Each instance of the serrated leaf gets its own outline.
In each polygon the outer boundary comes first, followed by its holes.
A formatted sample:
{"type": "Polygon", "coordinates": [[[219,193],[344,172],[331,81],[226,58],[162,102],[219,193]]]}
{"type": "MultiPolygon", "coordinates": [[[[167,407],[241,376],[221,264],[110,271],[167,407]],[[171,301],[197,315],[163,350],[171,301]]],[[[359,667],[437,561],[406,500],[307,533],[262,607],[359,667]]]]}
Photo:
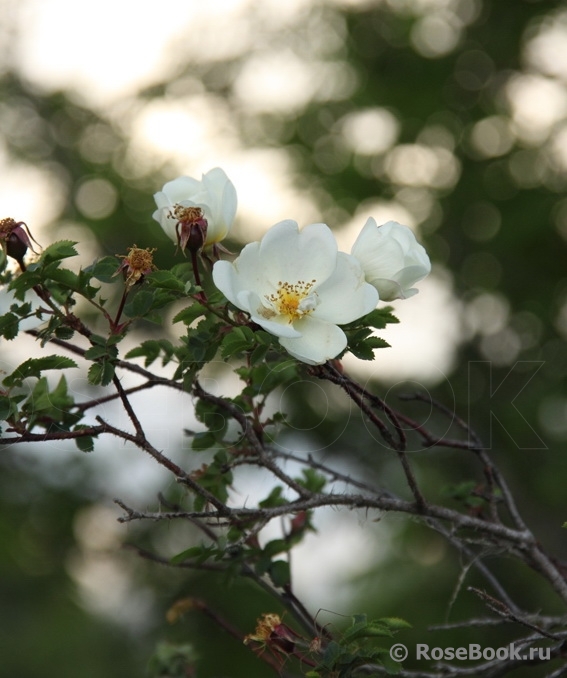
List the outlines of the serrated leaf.
{"type": "Polygon", "coordinates": [[[39,263],[48,264],[52,262],[75,256],[77,256],[77,252],[74,245],[78,244],[74,241],[68,240],[61,240],[50,245],[43,250],[39,263]]]}
{"type": "Polygon", "coordinates": [[[384,329],[387,324],[395,324],[399,323],[399,319],[394,315],[392,313],[393,308],[389,306],[382,308],[377,308],[362,318],[362,324],[370,326],[376,329],[384,329]]]}
{"type": "Polygon", "coordinates": [[[310,468],[302,470],[303,477],[296,479],[298,483],[313,493],[318,493],[322,491],[326,484],[327,480],[325,476],[310,468]]]}
{"type": "Polygon", "coordinates": [[[349,342],[349,351],[358,358],[364,360],[373,360],[375,357],[374,350],[381,348],[386,348],[390,346],[382,337],[370,336],[361,340],[357,341],[356,340],[349,342]]]}
{"type": "Polygon", "coordinates": [[[275,486],[271,491],[267,498],[259,502],[259,506],[262,508],[268,508],[285,505],[289,502],[286,499],[282,497],[283,487],[281,486],[275,486]]]}
{"type": "Polygon", "coordinates": [[[121,279],[116,274],[120,266],[120,261],[116,258],[112,256],[107,256],[94,263],[93,265],[85,269],[85,273],[87,273],[94,278],[101,282],[108,283],[119,281],[121,279]]]}
{"type": "Polygon", "coordinates": [[[55,336],[59,339],[63,340],[67,340],[71,339],[74,335],[75,331],[71,328],[66,326],[60,325],[55,330],[55,336]]]}
{"type": "Polygon", "coordinates": [[[200,432],[195,434],[193,438],[191,446],[193,450],[198,451],[202,451],[208,449],[212,447],[216,444],[217,440],[214,434],[208,431],[206,432],[200,432]]]}
{"type": "Polygon", "coordinates": [[[19,328],[19,318],[12,311],[0,316],[0,336],[2,336],[9,340],[13,339],[17,336],[19,328]]]}
{"type": "Polygon", "coordinates": [[[144,317],[152,308],[154,301],[154,294],[152,291],[138,288],[128,301],[124,308],[124,311],[127,316],[131,318],[140,317],[144,317]]]}
{"type": "Polygon", "coordinates": [[[94,441],[93,437],[89,436],[85,436],[83,437],[79,437],[75,438],[76,445],[79,450],[86,453],[94,451],[94,441]]]}
{"type": "Polygon", "coordinates": [[[205,307],[198,303],[193,303],[193,304],[184,309],[175,315],[172,321],[172,323],[182,322],[188,326],[198,318],[205,315],[209,312],[205,307]]]}
{"type": "Polygon", "coordinates": [[[145,359],[145,366],[147,367],[153,363],[158,357],[160,353],[160,343],[156,340],[146,340],[139,346],[132,349],[126,354],[125,358],[144,357],[145,359]]]}
{"type": "Polygon", "coordinates": [[[107,342],[107,337],[99,335],[93,333],[89,337],[90,342],[97,345],[106,346],[107,342]]]}
{"type": "Polygon", "coordinates": [[[0,395],[0,421],[6,420],[17,413],[17,407],[16,403],[7,396],[0,395]]]}
{"type": "Polygon", "coordinates": [[[115,368],[113,364],[109,361],[103,361],[102,365],[103,367],[101,381],[101,385],[104,386],[108,385],[112,380],[114,376],[115,372],[115,368]]]}
{"type": "Polygon", "coordinates": [[[268,352],[270,349],[270,345],[258,345],[252,352],[250,358],[250,364],[255,365],[264,361],[268,352]]]}
{"type": "Polygon", "coordinates": [[[95,360],[103,357],[108,354],[107,350],[105,346],[96,345],[91,347],[85,352],[84,357],[88,360],[95,360]]]}
{"type": "Polygon", "coordinates": [[[111,382],[114,375],[114,365],[109,361],[104,360],[93,364],[92,364],[88,371],[88,381],[93,385],[99,385],[106,386],[111,382]]]}
{"type": "Polygon", "coordinates": [[[394,617],[388,617],[376,620],[377,623],[382,624],[386,626],[390,629],[395,631],[413,628],[405,619],[394,617]]]}
{"type": "Polygon", "coordinates": [[[90,366],[87,374],[88,382],[93,385],[98,385],[101,383],[102,375],[102,365],[99,363],[95,363],[90,366]]]}
{"type": "Polygon", "coordinates": [[[40,377],[43,370],[74,368],[78,366],[74,360],[67,357],[55,355],[51,355],[35,359],[29,359],[17,367],[12,374],[6,377],[2,382],[8,387],[21,384],[23,380],[29,377],[40,377]]]}
{"type": "Polygon", "coordinates": [[[352,642],[361,638],[380,637],[392,637],[392,633],[386,626],[375,621],[363,622],[355,623],[353,626],[346,630],[341,639],[341,644],[347,644],[352,642]]]}
{"type": "Polygon", "coordinates": [[[54,281],[71,289],[77,291],[81,291],[81,286],[79,282],[79,275],[68,269],[55,268],[49,271],[49,279],[54,281]]]}
{"type": "Polygon", "coordinates": [[[154,271],[147,278],[153,287],[155,287],[185,293],[185,283],[178,278],[170,271],[154,271]]]}

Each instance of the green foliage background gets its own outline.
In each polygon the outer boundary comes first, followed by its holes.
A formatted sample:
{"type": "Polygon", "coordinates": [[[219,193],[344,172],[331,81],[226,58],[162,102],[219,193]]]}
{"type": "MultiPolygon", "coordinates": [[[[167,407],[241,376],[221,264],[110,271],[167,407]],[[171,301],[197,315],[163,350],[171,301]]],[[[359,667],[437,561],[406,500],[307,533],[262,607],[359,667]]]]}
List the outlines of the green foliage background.
{"type": "MultiPolygon", "coordinates": [[[[491,299],[508,308],[506,327],[490,338],[470,331],[459,347],[456,363],[446,382],[430,389],[433,396],[456,407],[490,444],[533,528],[560,559],[567,556],[564,532],[567,425],[565,315],[567,292],[567,259],[564,226],[566,171],[552,154],[552,140],[565,122],[566,114],[538,143],[515,137],[504,151],[481,153],[471,140],[475,124],[493,115],[510,124],[511,112],[502,91],[515,75],[531,71],[525,60],[526,41],[565,7],[558,2],[479,0],[450,4],[456,15],[475,9],[455,48],[436,58],[422,56],[411,43],[421,17],[417,3],[369,2],[365,8],[314,2],[303,28],[278,34],[278,42],[296,51],[322,21],[331,19],[343,28],[344,40],[329,57],[348,64],[358,83],[348,98],[310,102],[294,113],[251,113],[233,105],[234,119],[245,147],[283,147],[290,152],[298,186],[308,186],[319,199],[322,221],[350,215],[365,199],[398,197],[402,186],[378,168],[381,161],[345,151],[338,122],[346,115],[378,105],[391,111],[401,124],[398,144],[413,144],[441,131],[453,139],[451,153],[461,166],[455,185],[422,187],[421,199],[434,205],[419,222],[422,238],[434,261],[450,270],[465,321],[478,299],[491,299]],[[498,411],[501,422],[492,421],[486,404],[511,403],[498,411]]],[[[164,611],[178,596],[199,594],[245,632],[252,630],[256,617],[271,606],[247,583],[228,586],[208,576],[165,571],[123,553],[136,581],[154,592],[153,612],[142,627],[114,624],[85,612],[65,564],[77,548],[73,527],[77,511],[107,497],[93,487],[78,458],[72,483],[57,488],[27,464],[24,448],[0,451],[0,677],[141,676],[158,640],[192,641],[201,655],[198,676],[265,676],[265,667],[208,620],[192,614],[179,626],[165,630],[164,611]]],[[[174,162],[133,174],[122,160],[129,149],[129,138],[113,116],[87,108],[66,92],[40,93],[22,78],[16,66],[5,71],[0,80],[0,138],[15,163],[38,164],[62,178],[62,208],[52,227],[65,220],[81,221],[95,236],[99,256],[123,252],[133,244],[159,247],[156,264],[171,266],[172,246],[152,220],[152,193],[177,174],[174,162]],[[110,182],[119,196],[114,212],[101,219],[89,219],[79,212],[74,199],[82,181],[93,176],[110,182]],[[112,140],[106,157],[85,154],[83,140],[88,133],[112,140]],[[23,130],[9,123],[15,116],[38,123],[23,130]]],[[[415,626],[405,641],[426,642],[426,626],[470,614],[483,615],[482,604],[462,591],[449,612],[460,569],[459,559],[420,526],[388,518],[395,531],[389,556],[356,583],[359,596],[352,609],[377,616],[400,615],[415,626]]],[[[378,482],[401,482],[387,455],[370,453],[363,421],[352,417],[344,433],[340,406],[332,422],[313,430],[315,444],[325,446],[328,454],[348,457],[378,482]]],[[[189,74],[200,79],[206,93],[234,101],[233,78],[250,55],[178,64],[174,73],[138,96],[139,101],[174,99],[172,84],[189,74]]],[[[415,456],[420,480],[428,492],[474,477],[467,459],[452,451],[415,456]]],[[[554,604],[547,587],[525,589],[526,573],[502,557],[491,563],[527,608],[538,609],[554,604]]],[[[290,411],[304,429],[319,417],[307,390],[295,389],[290,411]]],[[[143,528],[126,532],[127,541],[152,541],[143,528]]],[[[468,640],[465,633],[444,641],[444,646],[468,640]]],[[[490,644],[480,629],[473,642],[490,644]]],[[[416,404],[409,409],[418,417],[425,416],[416,404]]],[[[332,597],[320,605],[333,609],[332,597]]],[[[478,583],[473,573],[467,583],[478,583]]]]}

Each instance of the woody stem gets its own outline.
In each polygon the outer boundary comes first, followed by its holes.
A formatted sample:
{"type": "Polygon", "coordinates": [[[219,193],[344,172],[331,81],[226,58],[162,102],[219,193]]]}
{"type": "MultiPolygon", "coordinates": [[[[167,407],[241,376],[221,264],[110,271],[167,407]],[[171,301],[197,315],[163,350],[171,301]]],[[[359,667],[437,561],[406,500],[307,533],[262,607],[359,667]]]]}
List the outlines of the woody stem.
{"type": "MultiPolygon", "coordinates": [[[[191,248],[191,259],[195,280],[196,285],[202,288],[201,278],[199,272],[197,252],[191,248]]],[[[206,296],[204,290],[202,290],[197,294],[198,300],[207,301],[206,296]]]]}

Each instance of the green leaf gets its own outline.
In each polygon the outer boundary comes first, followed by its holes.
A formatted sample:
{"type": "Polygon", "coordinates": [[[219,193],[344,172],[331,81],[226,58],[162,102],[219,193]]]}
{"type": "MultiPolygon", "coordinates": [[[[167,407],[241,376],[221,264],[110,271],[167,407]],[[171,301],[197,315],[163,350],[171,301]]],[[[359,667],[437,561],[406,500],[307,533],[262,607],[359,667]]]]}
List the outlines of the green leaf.
{"type": "Polygon", "coordinates": [[[146,340],[139,346],[132,349],[126,354],[125,358],[128,359],[136,357],[145,357],[145,366],[147,367],[153,363],[158,358],[160,351],[160,343],[156,340],[146,340]]]}
{"type": "Polygon", "coordinates": [[[387,324],[395,324],[399,323],[399,319],[395,316],[392,313],[393,308],[389,306],[382,308],[376,309],[368,314],[358,321],[362,324],[370,326],[376,329],[384,329],[387,324]]]}
{"type": "Polygon", "coordinates": [[[198,451],[202,451],[210,448],[214,446],[218,442],[214,434],[208,431],[206,432],[199,432],[194,435],[191,446],[193,450],[198,451]]]}
{"type": "MultiPolygon", "coordinates": [[[[16,278],[12,280],[8,288],[13,291],[18,299],[23,299],[25,292],[42,282],[42,278],[39,272],[35,270],[30,270],[35,265],[31,264],[28,270],[23,273],[16,278]]],[[[37,267],[36,263],[35,267],[37,267]]]]}
{"type": "Polygon", "coordinates": [[[254,332],[249,327],[235,327],[229,334],[225,335],[221,343],[221,354],[224,359],[227,359],[231,357],[253,348],[255,344],[254,332]]]}
{"type": "Polygon", "coordinates": [[[412,628],[411,624],[410,624],[402,618],[391,617],[377,619],[376,621],[377,623],[382,624],[387,627],[393,631],[403,630],[412,628]]]}
{"type": "Polygon", "coordinates": [[[375,621],[368,622],[366,621],[362,621],[355,623],[348,629],[345,632],[340,640],[341,644],[348,644],[361,638],[380,637],[392,637],[393,633],[385,625],[375,621]]]}
{"type": "Polygon", "coordinates": [[[79,276],[69,269],[53,268],[54,269],[49,271],[49,279],[54,281],[68,288],[76,291],[80,291],[82,287],[79,282],[79,276]]]}
{"type": "Polygon", "coordinates": [[[270,345],[258,345],[252,352],[250,357],[250,361],[251,365],[256,365],[256,364],[264,362],[267,354],[270,349],[270,345]]]}
{"type": "MultiPolygon", "coordinates": [[[[75,440],[76,445],[79,450],[86,453],[94,451],[94,440],[92,436],[76,437],[75,440]]],[[[75,427],[75,431],[83,429],[89,427],[79,425],[75,427]]]]}
{"type": "Polygon", "coordinates": [[[90,384],[95,385],[99,385],[101,382],[103,369],[101,363],[95,363],[89,368],[87,377],[90,384]]]}
{"type": "Polygon", "coordinates": [[[290,546],[286,540],[282,539],[275,539],[266,543],[266,544],[263,550],[263,553],[270,558],[280,553],[287,552],[290,546]]]}
{"type": "Polygon", "coordinates": [[[61,240],[49,245],[42,253],[39,263],[44,265],[70,257],[77,256],[77,252],[74,245],[78,244],[74,241],[68,240],[61,240]]]}
{"type": "Polygon", "coordinates": [[[172,323],[176,323],[181,322],[189,326],[199,317],[204,316],[208,313],[208,309],[196,302],[181,311],[174,316],[172,323]]]}
{"type": "Polygon", "coordinates": [[[75,331],[71,328],[63,325],[59,325],[59,326],[55,328],[55,336],[59,339],[63,340],[67,340],[71,339],[74,335],[75,331]]]}
{"type": "Polygon", "coordinates": [[[180,564],[188,560],[194,560],[198,564],[205,562],[214,554],[216,550],[214,546],[199,545],[194,547],[189,548],[177,554],[170,559],[170,563],[174,565],[180,564]]]}
{"type": "Polygon", "coordinates": [[[36,359],[29,359],[16,368],[13,373],[5,378],[3,382],[7,387],[11,387],[15,385],[21,385],[24,379],[31,377],[40,377],[44,370],[73,368],[78,366],[71,358],[55,355],[51,355],[36,359]]]}
{"type": "Polygon", "coordinates": [[[53,392],[49,390],[49,385],[46,377],[41,377],[36,384],[30,396],[29,402],[34,412],[43,412],[51,416],[52,411],[54,419],[60,420],[60,416],[63,411],[68,409],[74,402],[72,398],[68,396],[67,382],[63,374],[53,392]]]}
{"type": "Polygon", "coordinates": [[[275,586],[282,588],[289,585],[291,580],[290,567],[288,562],[281,560],[277,560],[272,563],[268,569],[269,576],[275,586]]]}
{"type": "Polygon", "coordinates": [[[185,293],[185,283],[178,278],[170,271],[156,271],[147,276],[147,278],[152,287],[160,288],[178,292],[185,293]]]}
{"type": "Polygon", "coordinates": [[[355,339],[350,339],[348,348],[353,355],[362,360],[374,360],[374,350],[380,348],[386,348],[390,346],[386,341],[379,337],[373,336],[369,336],[359,340],[355,339]]]}
{"type": "Polygon", "coordinates": [[[268,508],[285,505],[289,502],[286,499],[282,497],[283,487],[281,486],[275,486],[272,490],[266,499],[259,502],[259,506],[262,508],[268,508]]]}
{"type": "Polygon", "coordinates": [[[388,650],[380,657],[379,661],[384,667],[386,671],[389,675],[395,675],[399,674],[403,667],[402,664],[392,659],[388,650]]]}
{"type": "Polygon", "coordinates": [[[0,395],[0,421],[4,421],[8,419],[17,414],[18,409],[16,403],[11,399],[8,396],[0,395]]]}
{"type": "Polygon", "coordinates": [[[322,664],[325,668],[332,669],[341,655],[344,654],[344,649],[340,647],[340,645],[334,641],[330,641],[327,645],[324,652],[322,664]]]}
{"type": "Polygon", "coordinates": [[[221,439],[224,435],[228,424],[226,416],[214,403],[210,403],[202,399],[197,402],[195,409],[195,415],[199,421],[203,423],[208,428],[208,432],[212,434],[215,438],[215,441],[221,439]]]}
{"type": "Polygon", "coordinates": [[[18,316],[11,312],[8,312],[0,317],[0,336],[5,337],[8,341],[16,337],[18,333],[19,327],[19,320],[18,316]]]}
{"type": "Polygon", "coordinates": [[[298,478],[297,482],[311,492],[318,493],[322,491],[326,484],[327,480],[325,476],[310,468],[302,469],[303,478],[298,478]]]}
{"type": "Polygon", "coordinates": [[[84,357],[89,360],[95,360],[103,357],[108,355],[107,347],[103,346],[97,345],[91,347],[85,352],[84,357]]]}
{"type": "Polygon", "coordinates": [[[115,371],[114,365],[109,361],[104,360],[92,364],[88,371],[88,381],[93,385],[99,385],[106,386],[111,382],[115,371]]]}
{"type": "Polygon", "coordinates": [[[153,291],[147,290],[141,288],[137,288],[129,298],[124,308],[125,314],[130,318],[146,316],[153,306],[155,296],[153,291]]]}
{"type": "Polygon", "coordinates": [[[86,268],[85,272],[90,274],[94,278],[104,283],[110,283],[120,281],[120,278],[116,274],[120,266],[120,261],[115,257],[111,256],[107,256],[94,263],[92,266],[86,268]]]}
{"type": "Polygon", "coordinates": [[[108,385],[112,380],[114,376],[115,372],[115,366],[109,361],[103,361],[102,364],[103,369],[102,370],[101,385],[104,386],[108,385]]]}

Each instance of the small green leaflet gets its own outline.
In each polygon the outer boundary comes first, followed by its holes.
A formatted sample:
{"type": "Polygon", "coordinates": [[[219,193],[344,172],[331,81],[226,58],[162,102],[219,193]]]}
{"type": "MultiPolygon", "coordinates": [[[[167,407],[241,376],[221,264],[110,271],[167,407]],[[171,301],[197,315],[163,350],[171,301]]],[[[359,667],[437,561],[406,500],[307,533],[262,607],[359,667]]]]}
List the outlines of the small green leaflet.
{"type": "Polygon", "coordinates": [[[7,387],[11,387],[17,385],[21,385],[26,378],[31,377],[35,377],[39,378],[44,370],[73,368],[78,366],[71,358],[55,355],[51,355],[36,359],[29,359],[16,368],[13,373],[5,378],[2,383],[7,387]]]}

